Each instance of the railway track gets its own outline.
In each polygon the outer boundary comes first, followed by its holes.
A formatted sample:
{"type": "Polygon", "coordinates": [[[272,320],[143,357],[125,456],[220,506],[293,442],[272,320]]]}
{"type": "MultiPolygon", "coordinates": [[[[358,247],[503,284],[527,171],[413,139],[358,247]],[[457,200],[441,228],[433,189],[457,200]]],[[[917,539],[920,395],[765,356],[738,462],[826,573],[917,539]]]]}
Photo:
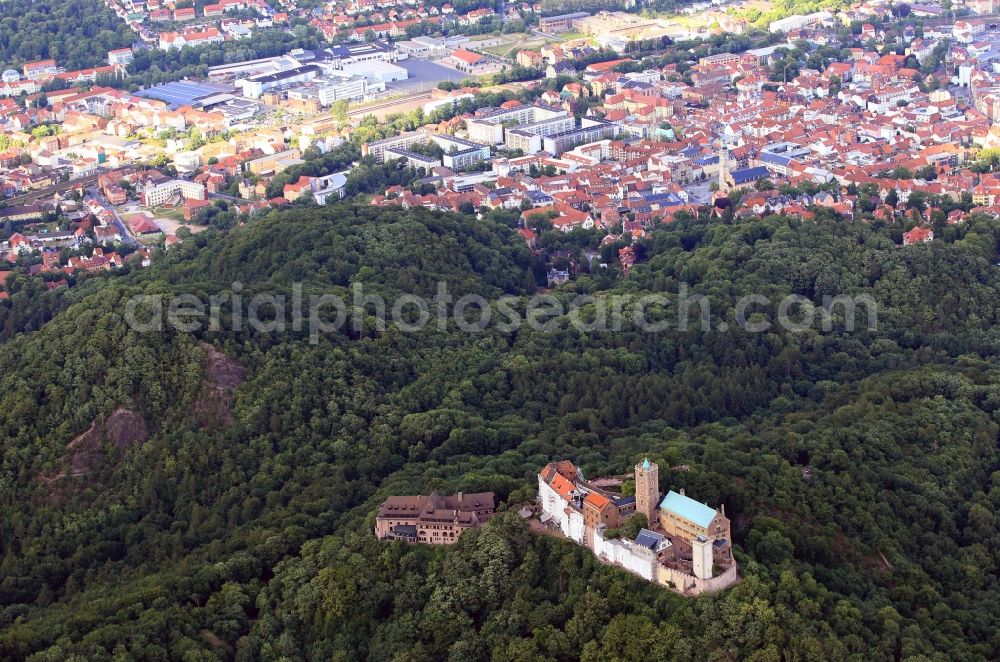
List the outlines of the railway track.
{"type": "Polygon", "coordinates": [[[366,107],[348,111],[348,116],[355,117],[363,116],[372,112],[398,105],[409,103],[422,99],[429,99],[432,93],[428,91],[405,97],[399,98],[366,107]]]}
{"type": "Polygon", "coordinates": [[[16,196],[2,200],[6,207],[30,205],[39,200],[51,197],[54,193],[70,191],[77,188],[89,186],[97,182],[98,175],[91,175],[53,185],[33,191],[26,192],[16,196]]]}

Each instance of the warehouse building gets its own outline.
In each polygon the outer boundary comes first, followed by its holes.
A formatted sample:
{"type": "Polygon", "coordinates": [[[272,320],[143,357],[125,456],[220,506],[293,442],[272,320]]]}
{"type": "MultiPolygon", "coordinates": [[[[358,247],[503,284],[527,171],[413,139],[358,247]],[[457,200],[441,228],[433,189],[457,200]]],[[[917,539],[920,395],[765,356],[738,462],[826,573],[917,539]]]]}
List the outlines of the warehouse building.
{"type": "Polygon", "coordinates": [[[378,60],[369,60],[367,61],[344,64],[342,68],[344,72],[357,76],[363,77],[371,81],[378,82],[383,84],[408,79],[408,73],[406,69],[390,63],[378,60]]]}
{"type": "Polygon", "coordinates": [[[318,65],[306,65],[274,73],[254,76],[240,81],[244,97],[257,99],[267,92],[277,88],[305,82],[313,79],[319,76],[322,70],[318,65]]]}
{"type": "Polygon", "coordinates": [[[385,90],[382,84],[370,85],[368,78],[337,72],[333,72],[321,78],[317,78],[288,91],[288,98],[300,101],[315,100],[321,107],[327,107],[338,101],[343,100],[353,101],[363,99],[368,93],[385,90]]]}

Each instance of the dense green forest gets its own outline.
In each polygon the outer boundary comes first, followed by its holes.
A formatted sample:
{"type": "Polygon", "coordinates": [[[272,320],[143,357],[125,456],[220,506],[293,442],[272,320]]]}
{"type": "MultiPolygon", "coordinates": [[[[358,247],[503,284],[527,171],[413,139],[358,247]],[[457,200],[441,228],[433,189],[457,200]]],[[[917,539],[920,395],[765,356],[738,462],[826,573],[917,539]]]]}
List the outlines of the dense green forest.
{"type": "Polygon", "coordinates": [[[70,2],[50,2],[35,0],[4,0],[0,5],[0,63],[6,68],[34,60],[51,58],[68,70],[107,65],[107,51],[112,49],[130,47],[137,37],[132,30],[100,0],[74,0],[70,2]]]}
{"type": "Polygon", "coordinates": [[[142,333],[126,328],[122,311],[136,293],[213,295],[239,281],[245,292],[286,292],[299,281],[307,292],[345,294],[357,282],[378,293],[431,295],[442,279],[452,292],[524,298],[537,288],[541,266],[503,214],[474,216],[345,205],[328,208],[297,208],[194,236],[143,272],[78,283],[39,328],[35,318],[0,350],[0,658],[46,660],[176,659],[497,660],[988,660],[1000,658],[997,509],[1000,505],[1000,419],[998,222],[979,218],[931,244],[899,249],[890,238],[896,229],[820,217],[815,223],[780,217],[735,222],[685,219],[657,229],[637,250],[643,259],[625,276],[613,268],[582,276],[552,292],[558,297],[663,294],[673,302],[683,282],[732,323],[732,301],[752,291],[772,298],[757,314],[774,318],[778,298],[792,292],[819,304],[827,294],[869,294],[878,304],[878,329],[745,332],[736,325],[649,333],[634,327],[584,333],[561,320],[554,330],[460,332],[453,324],[410,333],[369,323],[306,342],[305,331],[142,333]],[[509,506],[533,497],[536,470],[553,458],[572,458],[590,475],[623,472],[646,453],[661,465],[661,485],[727,507],[743,582],[719,595],[688,600],[597,562],[587,551],[563,540],[530,534],[514,514],[504,513],[447,550],[377,543],[371,531],[376,506],[387,494],[492,490],[509,506]]]}

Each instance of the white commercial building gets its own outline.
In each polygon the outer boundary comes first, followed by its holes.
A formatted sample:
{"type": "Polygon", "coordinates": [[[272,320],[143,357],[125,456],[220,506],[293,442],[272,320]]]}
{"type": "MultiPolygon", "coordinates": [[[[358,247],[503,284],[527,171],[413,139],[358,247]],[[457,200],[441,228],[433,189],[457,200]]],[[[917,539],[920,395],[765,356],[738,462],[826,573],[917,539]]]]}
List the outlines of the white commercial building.
{"type": "Polygon", "coordinates": [[[242,89],[243,96],[254,99],[259,98],[265,93],[273,89],[311,80],[319,76],[322,70],[318,65],[306,65],[274,73],[257,75],[238,81],[242,89]]]}
{"type": "Polygon", "coordinates": [[[425,43],[409,40],[395,42],[395,46],[398,51],[409,56],[425,56],[431,53],[431,46],[425,43]]]}
{"type": "Polygon", "coordinates": [[[201,164],[201,159],[200,154],[196,151],[186,151],[174,153],[173,162],[178,172],[183,173],[190,173],[195,171],[201,164]]]}
{"type": "Polygon", "coordinates": [[[794,15],[774,21],[769,26],[770,32],[774,33],[781,32],[785,33],[819,24],[832,19],[832,13],[825,11],[819,11],[814,13],[806,15],[794,15]]]}
{"type": "Polygon", "coordinates": [[[288,98],[304,101],[311,99],[317,100],[320,105],[326,107],[340,100],[360,100],[373,91],[381,91],[385,87],[379,84],[373,85],[365,78],[338,71],[330,71],[326,76],[312,80],[298,87],[288,90],[288,98]]]}
{"type": "Polygon", "coordinates": [[[387,83],[402,80],[407,80],[408,76],[408,72],[405,68],[379,60],[374,59],[361,62],[347,63],[342,66],[343,71],[357,76],[361,76],[373,81],[377,81],[383,83],[387,83]]]}
{"type": "Polygon", "coordinates": [[[368,81],[364,77],[352,76],[337,78],[332,76],[325,79],[317,85],[317,89],[319,101],[322,106],[328,106],[339,100],[345,99],[350,100],[363,99],[368,92],[368,81]]]}
{"type": "Polygon", "coordinates": [[[314,178],[310,181],[310,186],[313,198],[318,205],[326,205],[329,199],[333,199],[337,200],[342,199],[345,195],[347,180],[346,175],[342,172],[314,178]]]}

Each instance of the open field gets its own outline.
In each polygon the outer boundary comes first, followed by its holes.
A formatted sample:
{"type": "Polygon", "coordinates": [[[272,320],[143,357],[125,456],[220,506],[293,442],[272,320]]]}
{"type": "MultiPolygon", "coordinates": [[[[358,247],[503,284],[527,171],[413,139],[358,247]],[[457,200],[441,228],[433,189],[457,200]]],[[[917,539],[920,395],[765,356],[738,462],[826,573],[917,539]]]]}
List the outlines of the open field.
{"type": "MultiPolygon", "coordinates": [[[[514,33],[495,37],[490,40],[490,45],[479,46],[475,41],[469,43],[470,48],[504,58],[514,59],[518,50],[536,50],[542,46],[553,41],[531,33],[514,33]]],[[[560,35],[561,40],[564,35],[560,35]]]]}
{"type": "Polygon", "coordinates": [[[183,221],[183,214],[180,208],[166,207],[154,207],[147,210],[154,217],[154,221],[161,219],[171,219],[178,222],[183,221]]]}
{"type": "Polygon", "coordinates": [[[154,219],[155,224],[163,231],[165,235],[176,235],[178,229],[182,227],[187,228],[193,235],[205,231],[207,227],[199,225],[194,225],[185,223],[169,218],[158,217],[154,219]]]}

